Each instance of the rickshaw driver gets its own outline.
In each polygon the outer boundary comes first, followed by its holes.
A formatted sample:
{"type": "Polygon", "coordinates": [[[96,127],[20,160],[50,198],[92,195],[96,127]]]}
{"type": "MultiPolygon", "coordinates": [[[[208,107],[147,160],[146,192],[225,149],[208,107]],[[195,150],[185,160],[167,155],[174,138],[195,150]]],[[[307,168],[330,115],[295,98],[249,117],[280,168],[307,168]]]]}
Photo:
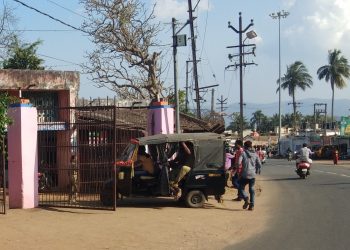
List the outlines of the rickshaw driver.
{"type": "Polygon", "coordinates": [[[149,174],[153,175],[155,171],[154,167],[154,163],[150,155],[147,153],[146,152],[145,146],[139,146],[137,160],[135,164],[136,167],[140,167],[149,174]]]}
{"type": "Polygon", "coordinates": [[[174,188],[177,193],[177,196],[180,196],[181,191],[179,187],[178,186],[179,182],[191,171],[191,167],[193,163],[193,147],[191,143],[189,142],[181,142],[180,144],[180,148],[174,160],[171,161],[171,165],[174,165],[180,167],[180,169],[174,181],[171,181],[170,184],[171,187],[174,188]]]}

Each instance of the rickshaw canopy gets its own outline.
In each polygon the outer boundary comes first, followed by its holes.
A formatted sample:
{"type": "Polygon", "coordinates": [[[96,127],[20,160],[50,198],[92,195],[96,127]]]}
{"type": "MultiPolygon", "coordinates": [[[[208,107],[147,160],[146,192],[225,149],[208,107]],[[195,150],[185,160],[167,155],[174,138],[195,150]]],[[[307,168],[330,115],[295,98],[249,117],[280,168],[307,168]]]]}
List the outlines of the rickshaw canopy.
{"type": "Polygon", "coordinates": [[[213,168],[219,168],[223,167],[224,163],[224,152],[225,138],[219,134],[211,133],[181,133],[177,134],[160,134],[138,138],[139,145],[151,145],[171,143],[186,142],[190,142],[193,144],[195,156],[195,164],[194,169],[213,168]]]}

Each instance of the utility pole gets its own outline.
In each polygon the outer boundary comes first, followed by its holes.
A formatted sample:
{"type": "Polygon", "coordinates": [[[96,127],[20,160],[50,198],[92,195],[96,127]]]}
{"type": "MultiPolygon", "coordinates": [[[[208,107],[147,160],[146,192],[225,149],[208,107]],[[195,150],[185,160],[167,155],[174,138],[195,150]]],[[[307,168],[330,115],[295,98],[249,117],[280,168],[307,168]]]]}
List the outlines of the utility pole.
{"type": "MultiPolygon", "coordinates": [[[[189,85],[188,82],[189,79],[188,78],[189,69],[188,65],[190,62],[194,62],[191,60],[187,60],[186,63],[186,88],[185,86],[186,92],[186,100],[185,109],[187,113],[189,109],[188,108],[189,100],[188,102],[188,97],[189,95],[188,90],[191,88],[187,85],[189,85]]],[[[199,62],[202,60],[197,60],[197,62],[199,62]]]]}
{"type": "Polygon", "coordinates": [[[223,99],[223,95],[221,95],[221,99],[217,99],[218,103],[216,104],[220,105],[220,110],[222,117],[223,115],[223,110],[224,112],[227,108],[227,107],[223,105],[227,105],[227,98],[223,99]]]}
{"type": "Polygon", "coordinates": [[[172,18],[172,23],[173,43],[173,54],[174,74],[174,89],[175,99],[176,113],[175,117],[176,129],[176,133],[180,133],[180,121],[179,116],[180,118],[179,111],[179,102],[178,85],[177,81],[178,77],[177,64],[177,47],[176,28],[176,19],[174,18],[172,18]]]}
{"type": "MultiPolygon", "coordinates": [[[[207,89],[219,86],[218,84],[214,85],[206,86],[198,88],[199,93],[201,90],[202,92],[206,89],[207,89]]],[[[200,102],[202,99],[201,95],[199,98],[200,102]]]]}
{"type": "Polygon", "coordinates": [[[194,21],[192,5],[192,0],[188,0],[188,5],[189,19],[188,21],[190,25],[191,38],[192,52],[193,72],[194,79],[195,83],[195,87],[194,89],[196,93],[196,100],[195,98],[196,104],[196,115],[199,120],[201,117],[200,99],[199,90],[198,76],[197,69],[196,49],[196,44],[194,30],[194,26],[193,21],[194,21]]]}
{"type": "MultiPolygon", "coordinates": [[[[242,29],[242,19],[241,12],[239,12],[239,26],[238,30],[232,26],[230,22],[228,22],[228,28],[232,29],[233,30],[237,33],[239,34],[239,45],[237,46],[230,46],[226,48],[230,48],[237,47],[239,48],[239,65],[236,64],[227,66],[226,69],[230,67],[235,66],[235,67],[239,66],[240,74],[240,138],[243,139],[243,124],[244,120],[243,111],[243,66],[249,65],[252,64],[256,64],[254,63],[244,63],[243,58],[244,58],[244,54],[243,49],[245,46],[256,46],[254,45],[244,45],[243,37],[243,33],[245,33],[248,29],[254,25],[253,23],[253,19],[251,19],[251,23],[244,29],[242,29]]],[[[252,38],[256,37],[256,33],[252,30],[249,36],[248,35],[249,31],[247,34],[247,38],[253,39],[252,38]]],[[[229,59],[230,57],[232,58],[234,56],[229,55],[229,59]]]]}
{"type": "Polygon", "coordinates": [[[324,114],[324,136],[325,136],[328,134],[326,133],[327,129],[327,104],[325,103],[315,103],[314,106],[315,125],[315,133],[316,131],[316,114],[324,114]],[[322,106],[324,108],[318,108],[320,109],[315,108],[318,106],[322,106]]]}
{"type": "Polygon", "coordinates": [[[172,17],[172,25],[173,45],[173,49],[174,79],[174,93],[175,99],[176,113],[175,117],[176,125],[176,133],[180,133],[180,117],[179,113],[180,113],[179,107],[180,109],[179,102],[178,85],[177,81],[178,77],[177,64],[177,47],[180,46],[186,46],[186,35],[178,35],[178,33],[188,24],[186,23],[180,30],[176,31],[176,19],[172,17]]]}
{"type": "Polygon", "coordinates": [[[185,100],[185,111],[188,112],[188,103],[189,105],[188,96],[188,88],[189,90],[188,83],[188,63],[191,61],[187,60],[186,63],[186,84],[185,91],[186,95],[185,100]]]}
{"type": "Polygon", "coordinates": [[[314,132],[316,135],[316,124],[317,120],[316,122],[317,115],[316,110],[316,102],[314,105],[314,132]]]}
{"type": "Polygon", "coordinates": [[[296,110],[298,106],[299,108],[302,103],[300,102],[294,102],[296,101],[289,103],[287,104],[290,105],[292,104],[293,106],[293,127],[295,134],[296,132],[296,116],[297,112],[296,110]]]}
{"type": "Polygon", "coordinates": [[[215,90],[213,87],[212,91],[211,102],[211,113],[214,113],[214,98],[215,90]]]}

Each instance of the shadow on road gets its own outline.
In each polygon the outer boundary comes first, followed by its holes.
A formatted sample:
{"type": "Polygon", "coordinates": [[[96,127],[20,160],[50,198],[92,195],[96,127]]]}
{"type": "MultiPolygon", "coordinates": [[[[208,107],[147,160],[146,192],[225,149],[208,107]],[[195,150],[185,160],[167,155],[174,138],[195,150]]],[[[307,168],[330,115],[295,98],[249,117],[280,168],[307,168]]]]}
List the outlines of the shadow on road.
{"type": "MultiPolygon", "coordinates": [[[[94,214],[94,212],[86,212],[87,210],[85,209],[72,207],[68,208],[62,207],[57,207],[41,206],[40,209],[43,210],[54,212],[64,213],[79,214],[94,214]]],[[[95,209],[94,211],[96,211],[95,209]]],[[[102,211],[101,209],[100,211],[102,211]]]]}
{"type": "Polygon", "coordinates": [[[298,177],[290,177],[286,178],[279,178],[269,179],[265,179],[259,180],[263,182],[266,181],[291,181],[300,180],[300,178],[298,177]]]}
{"type": "MultiPolygon", "coordinates": [[[[187,207],[183,201],[175,201],[174,199],[170,198],[129,198],[121,200],[117,200],[117,210],[119,206],[120,207],[145,208],[157,209],[157,210],[169,208],[176,208],[191,209],[195,209],[187,207]]],[[[205,203],[203,208],[198,208],[201,209],[214,209],[218,210],[237,211],[241,211],[241,209],[236,209],[225,207],[225,205],[221,206],[217,206],[211,203],[216,203],[216,201],[212,199],[209,199],[209,201],[205,203]]],[[[232,201],[225,199],[224,200],[224,205],[226,202],[232,202],[232,201]]]]}

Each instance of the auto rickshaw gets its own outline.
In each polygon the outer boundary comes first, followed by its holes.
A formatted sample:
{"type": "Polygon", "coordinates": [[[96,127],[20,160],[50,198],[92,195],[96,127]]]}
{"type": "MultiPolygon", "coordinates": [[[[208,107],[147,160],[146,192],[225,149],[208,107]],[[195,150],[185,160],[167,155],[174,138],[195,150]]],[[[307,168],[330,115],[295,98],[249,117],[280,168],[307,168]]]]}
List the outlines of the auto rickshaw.
{"type": "Polygon", "coordinates": [[[191,169],[185,177],[178,183],[181,190],[181,197],[177,200],[185,202],[188,207],[198,208],[202,207],[209,196],[214,196],[218,202],[222,202],[221,197],[225,192],[225,174],[224,167],[225,153],[224,146],[225,141],[223,137],[214,133],[184,133],[182,134],[161,134],[133,139],[125,149],[115,165],[116,173],[116,179],[105,182],[100,195],[101,202],[105,205],[112,205],[115,199],[126,197],[169,197],[174,196],[174,191],[169,184],[173,180],[176,173],[177,166],[172,165],[172,161],[177,152],[180,143],[184,142],[192,144],[192,164],[191,169]],[[149,155],[152,159],[154,164],[154,172],[151,174],[136,166],[140,147],[146,147],[149,155]],[[115,195],[111,192],[115,186],[115,195]]]}

